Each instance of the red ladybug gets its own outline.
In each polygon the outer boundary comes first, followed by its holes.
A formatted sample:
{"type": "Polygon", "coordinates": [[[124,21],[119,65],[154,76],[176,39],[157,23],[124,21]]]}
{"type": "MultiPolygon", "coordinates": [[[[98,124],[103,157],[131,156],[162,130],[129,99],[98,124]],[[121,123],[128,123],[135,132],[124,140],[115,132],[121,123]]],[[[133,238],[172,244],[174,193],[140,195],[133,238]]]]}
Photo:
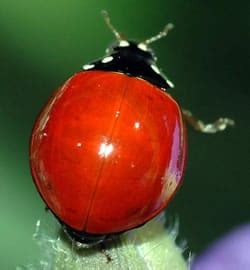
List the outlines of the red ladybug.
{"type": "Polygon", "coordinates": [[[96,244],[111,236],[140,226],[154,217],[166,206],[175,193],[181,183],[186,155],[186,137],[181,111],[176,101],[166,92],[172,85],[160,72],[156,65],[156,59],[148,44],[166,35],[172,26],[170,24],[158,35],[144,42],[137,43],[123,39],[110,23],[109,19],[106,14],[104,19],[117,37],[117,43],[108,50],[104,58],[83,66],[83,70],[75,74],[63,84],[51,98],[36,121],[32,134],[30,149],[30,162],[33,179],[40,194],[48,207],[61,223],[65,232],[75,241],[88,245],[96,244]]]}

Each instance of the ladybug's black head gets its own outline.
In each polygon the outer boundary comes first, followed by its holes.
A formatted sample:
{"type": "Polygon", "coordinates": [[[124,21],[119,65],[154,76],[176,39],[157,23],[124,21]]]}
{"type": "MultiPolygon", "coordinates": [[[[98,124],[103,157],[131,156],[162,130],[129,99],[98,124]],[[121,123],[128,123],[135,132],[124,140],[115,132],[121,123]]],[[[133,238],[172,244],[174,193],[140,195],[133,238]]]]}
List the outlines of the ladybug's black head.
{"type": "Polygon", "coordinates": [[[148,47],[145,43],[139,43],[134,41],[130,41],[123,39],[121,39],[112,44],[106,51],[107,55],[118,54],[122,56],[120,57],[130,57],[137,58],[138,60],[142,59],[146,62],[150,64],[156,61],[156,58],[154,53],[152,49],[148,47]]]}
{"type": "Polygon", "coordinates": [[[147,61],[147,62],[151,63],[156,61],[156,58],[153,51],[148,45],[158,40],[167,35],[169,31],[173,28],[173,24],[170,23],[166,25],[164,29],[156,35],[142,42],[139,42],[129,41],[123,38],[122,36],[115,28],[111,23],[110,20],[108,13],[106,11],[102,11],[102,14],[107,25],[113,33],[115,35],[117,42],[116,42],[107,49],[106,53],[108,54],[112,54],[116,52],[117,52],[125,56],[131,56],[140,57],[147,61]]]}
{"type": "Polygon", "coordinates": [[[142,78],[155,85],[165,90],[165,89],[173,87],[173,84],[163,75],[159,69],[156,64],[156,58],[153,51],[149,46],[149,44],[167,35],[168,31],[173,28],[173,24],[167,24],[163,31],[156,35],[142,42],[131,41],[124,39],[121,35],[113,26],[110,22],[110,18],[105,10],[103,14],[106,23],[116,37],[116,42],[109,47],[106,51],[106,55],[102,58],[83,66],[83,70],[87,71],[92,70],[112,71],[116,72],[120,72],[125,74],[129,76],[142,78]]]}

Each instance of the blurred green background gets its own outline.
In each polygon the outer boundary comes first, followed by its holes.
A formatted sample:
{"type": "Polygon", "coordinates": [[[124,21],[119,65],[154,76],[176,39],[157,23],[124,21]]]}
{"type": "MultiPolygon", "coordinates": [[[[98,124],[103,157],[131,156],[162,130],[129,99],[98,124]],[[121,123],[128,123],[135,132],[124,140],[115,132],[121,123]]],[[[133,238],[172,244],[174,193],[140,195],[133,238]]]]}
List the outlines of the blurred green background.
{"type": "Polygon", "coordinates": [[[167,38],[152,45],[158,57],[158,64],[175,84],[176,88],[170,92],[184,107],[191,110],[198,116],[207,121],[213,120],[220,116],[227,116],[236,120],[236,127],[216,135],[202,135],[189,128],[189,153],[184,185],[167,210],[168,215],[180,217],[180,237],[187,239],[190,250],[198,253],[217,237],[234,226],[243,222],[249,221],[250,197],[250,143],[249,42],[249,1],[234,1],[162,0],[150,1],[72,0],[33,1],[29,0],[0,0],[0,78],[1,82],[0,99],[0,205],[1,212],[0,231],[0,270],[15,269],[15,265],[26,264],[35,260],[38,256],[38,247],[32,239],[36,221],[44,214],[43,204],[32,183],[28,162],[28,146],[30,134],[35,117],[53,90],[75,72],[79,70],[84,63],[102,56],[107,45],[112,42],[113,37],[100,16],[100,10],[107,9],[111,15],[113,24],[130,38],[144,39],[159,31],[168,22],[173,22],[176,27],[167,38]]]}

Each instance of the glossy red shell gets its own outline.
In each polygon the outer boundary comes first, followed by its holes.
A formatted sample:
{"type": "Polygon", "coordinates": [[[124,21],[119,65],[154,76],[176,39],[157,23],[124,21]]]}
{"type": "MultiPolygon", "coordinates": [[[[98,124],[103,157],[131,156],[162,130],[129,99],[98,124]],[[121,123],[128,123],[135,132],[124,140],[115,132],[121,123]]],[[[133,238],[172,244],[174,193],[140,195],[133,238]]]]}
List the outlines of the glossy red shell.
{"type": "Polygon", "coordinates": [[[95,71],[86,71],[74,75],[59,89],[44,108],[36,122],[32,135],[30,150],[31,168],[34,181],[40,194],[48,206],[60,220],[75,229],[89,233],[107,234],[124,231],[138,226],[149,220],[157,214],[165,207],[180,185],[185,161],[186,150],[186,142],[181,113],[178,105],[168,94],[144,80],[113,72],[95,71]]]}

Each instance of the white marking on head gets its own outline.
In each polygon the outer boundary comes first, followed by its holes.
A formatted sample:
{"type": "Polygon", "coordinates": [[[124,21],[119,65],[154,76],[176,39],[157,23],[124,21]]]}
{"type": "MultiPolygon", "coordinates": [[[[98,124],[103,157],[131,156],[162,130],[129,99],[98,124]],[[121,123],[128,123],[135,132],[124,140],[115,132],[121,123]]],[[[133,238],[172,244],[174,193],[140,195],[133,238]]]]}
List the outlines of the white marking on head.
{"type": "Polygon", "coordinates": [[[166,80],[170,87],[173,88],[174,88],[175,85],[169,80],[168,79],[166,80]]]}
{"type": "Polygon", "coordinates": [[[157,74],[160,74],[160,72],[159,68],[155,65],[152,64],[151,67],[157,74]]]}
{"type": "Polygon", "coordinates": [[[138,48],[144,51],[148,51],[148,48],[146,44],[144,43],[139,43],[137,46],[138,48]]]}
{"type": "Polygon", "coordinates": [[[103,58],[101,62],[103,63],[107,63],[112,61],[113,59],[113,57],[112,56],[108,56],[104,58],[103,58]]]}
{"type": "Polygon", "coordinates": [[[129,42],[125,40],[121,40],[119,43],[119,47],[128,47],[129,46],[129,42]]]}
{"type": "Polygon", "coordinates": [[[85,66],[84,64],[82,68],[85,70],[88,70],[94,68],[94,64],[86,64],[85,66]]]}

